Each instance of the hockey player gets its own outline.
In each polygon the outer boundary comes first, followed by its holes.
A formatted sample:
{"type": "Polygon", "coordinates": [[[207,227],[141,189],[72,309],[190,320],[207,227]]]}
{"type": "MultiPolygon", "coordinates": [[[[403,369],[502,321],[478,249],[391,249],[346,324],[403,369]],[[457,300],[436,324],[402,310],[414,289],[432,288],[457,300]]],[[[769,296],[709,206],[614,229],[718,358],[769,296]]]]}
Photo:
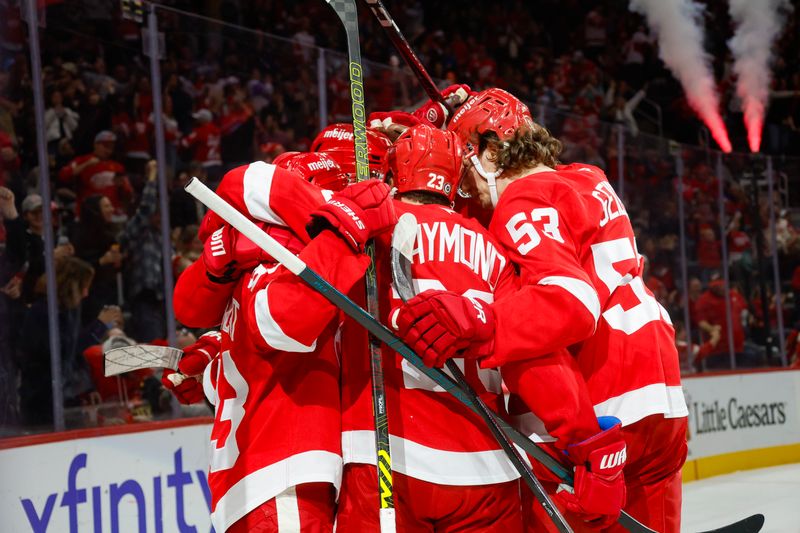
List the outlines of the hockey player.
{"type": "MultiPolygon", "coordinates": [[[[384,366],[398,531],[521,532],[518,475],[480,417],[466,408],[384,345],[384,366]]],[[[401,135],[387,153],[385,176],[397,189],[397,213],[409,212],[416,216],[418,229],[412,273],[417,290],[444,289],[470,298],[464,303],[472,308],[492,302],[495,289],[514,283],[513,269],[496,242],[476,221],[464,218],[451,209],[461,173],[461,150],[456,135],[418,124],[401,135]]],[[[376,463],[368,354],[351,351],[368,345],[362,328],[345,328],[343,361],[342,442],[345,467],[337,531],[346,532],[378,531],[376,463]]],[[[505,411],[499,374],[495,369],[481,369],[472,361],[457,360],[471,385],[495,411],[505,411]]],[[[401,302],[390,284],[388,234],[375,243],[382,319],[386,324],[390,309],[401,302]]]]}
{"type": "MultiPolygon", "coordinates": [[[[495,531],[514,532],[522,530],[517,474],[479,418],[384,346],[384,364],[398,531],[495,531]]],[[[402,135],[387,153],[386,173],[398,190],[397,212],[414,212],[419,223],[416,259],[412,274],[419,288],[446,288],[489,303],[497,286],[514,282],[513,272],[495,240],[474,221],[463,218],[450,209],[460,175],[461,153],[454,134],[418,125],[402,135]]],[[[338,510],[337,532],[379,531],[375,441],[366,332],[359,325],[347,320],[342,329],[342,451],[346,463],[338,510]]],[[[311,258],[313,246],[320,251],[314,266],[340,290],[345,290],[336,280],[362,248],[364,239],[351,237],[323,212],[317,215],[313,226],[319,234],[300,255],[311,258]]],[[[300,299],[305,313],[301,331],[290,336],[296,344],[304,345],[339,314],[325,299],[288,272],[279,280],[287,294],[300,299]]],[[[488,403],[501,412],[503,405],[498,372],[488,369],[480,370],[473,360],[463,366],[468,380],[488,403]]],[[[392,294],[388,260],[388,234],[383,234],[375,244],[382,320],[388,320],[388,310],[399,301],[392,294]]],[[[285,332],[295,326],[292,313],[288,313],[286,326],[278,320],[279,329],[285,332]]],[[[363,287],[351,290],[351,298],[363,302],[363,287]]],[[[275,278],[269,284],[270,291],[282,287],[275,278]]]]}
{"type": "MultiPolygon", "coordinates": [[[[441,364],[452,352],[439,346],[456,346],[464,357],[481,357],[481,367],[501,366],[505,382],[543,422],[554,441],[558,456],[575,466],[574,493],[560,491],[556,496],[576,527],[611,528],[627,496],[625,510],[658,532],[678,532],[680,523],[681,469],[687,452],[685,440],[687,409],[683,398],[673,330],[668,315],[645,286],[641,276],[643,265],[626,210],[599,168],[582,164],[558,165],[560,143],[532,120],[528,109],[508,92],[491,88],[472,97],[455,114],[449,128],[458,134],[466,148],[465,188],[486,207],[495,207],[490,228],[520,272],[520,288],[498,294],[496,301],[479,316],[458,293],[427,290],[401,308],[396,322],[400,333],[412,347],[441,364]]],[[[548,520],[528,526],[538,531],[547,527],[548,520]]],[[[538,504],[528,509],[539,512],[538,504]]]]}
{"type": "MultiPolygon", "coordinates": [[[[324,152],[340,165],[342,170],[349,175],[352,182],[356,174],[355,165],[355,153],[353,147],[354,132],[352,124],[346,123],[336,123],[328,126],[319,133],[312,142],[310,148],[310,152],[324,152]]],[[[391,145],[389,138],[381,132],[368,128],[366,133],[368,152],[368,160],[371,178],[381,178],[382,164],[385,153],[391,145]]]]}
{"type": "MultiPolygon", "coordinates": [[[[339,367],[333,349],[335,327],[325,332],[300,355],[283,343],[270,344],[262,330],[269,327],[269,307],[260,306],[262,293],[254,294],[250,289],[267,274],[274,261],[236,231],[209,214],[204,222],[204,232],[215,229],[206,241],[202,260],[197,268],[207,278],[194,286],[185,283],[176,287],[176,300],[184,301],[179,319],[221,323],[220,355],[205,368],[204,389],[215,407],[209,475],[213,523],[216,530],[232,532],[332,531],[336,494],[342,474],[339,402],[339,367]],[[204,310],[187,312],[190,302],[204,310]],[[219,303],[225,299],[227,306],[221,316],[219,303]],[[207,297],[212,305],[205,306],[202,299],[207,297]]],[[[312,207],[320,206],[333,193],[309,184],[296,174],[271,165],[256,163],[228,172],[218,192],[295,252],[302,249],[303,242],[282,225],[295,217],[302,228],[312,207]]],[[[178,396],[189,400],[197,397],[198,379],[190,377],[173,388],[178,396]]],[[[202,353],[190,353],[181,363],[182,372],[195,375],[204,364],[202,353]]],[[[354,283],[363,273],[363,268],[347,270],[354,283]]]]}

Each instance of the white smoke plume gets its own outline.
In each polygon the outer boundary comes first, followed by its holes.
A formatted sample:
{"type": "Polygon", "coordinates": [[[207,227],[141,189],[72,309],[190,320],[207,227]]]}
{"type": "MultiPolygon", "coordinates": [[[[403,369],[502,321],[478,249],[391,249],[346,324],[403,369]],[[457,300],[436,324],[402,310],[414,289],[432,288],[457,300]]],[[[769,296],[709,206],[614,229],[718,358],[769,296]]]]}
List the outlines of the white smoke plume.
{"type": "Polygon", "coordinates": [[[737,76],[737,94],[742,100],[745,124],[748,132],[748,139],[751,150],[756,153],[759,149],[765,109],[769,96],[769,89],[771,78],[772,45],[782,26],[782,14],[791,7],[788,0],[729,0],[729,12],[736,26],[734,37],[727,43],[734,56],[734,71],[737,76]]]}
{"type": "Polygon", "coordinates": [[[710,56],[703,50],[704,34],[702,22],[703,7],[692,0],[630,0],[630,9],[645,16],[649,26],[658,39],[660,57],[682,85],[689,103],[711,132],[714,138],[723,151],[729,152],[731,148],[726,129],[719,113],[719,99],[710,63],[710,56]]]}

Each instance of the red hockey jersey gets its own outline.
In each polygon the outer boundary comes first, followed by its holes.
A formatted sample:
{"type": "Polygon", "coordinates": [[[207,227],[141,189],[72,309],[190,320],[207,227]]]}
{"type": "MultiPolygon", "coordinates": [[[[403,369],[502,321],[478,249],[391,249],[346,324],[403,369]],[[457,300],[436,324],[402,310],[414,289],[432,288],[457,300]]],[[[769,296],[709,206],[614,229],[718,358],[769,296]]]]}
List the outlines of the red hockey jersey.
{"type": "Polygon", "coordinates": [[[189,134],[181,140],[181,147],[192,150],[192,159],[200,163],[204,166],[222,165],[220,146],[221,135],[219,127],[212,123],[205,123],[192,130],[189,134]]]}
{"type": "MultiPolygon", "coordinates": [[[[570,398],[579,406],[583,376],[595,414],[616,416],[626,426],[654,413],[676,418],[689,415],[680,384],[679,364],[670,317],[645,286],[642,278],[643,258],[638,252],[627,212],[600,169],[585,164],[559,165],[556,171],[535,173],[510,183],[498,203],[490,227],[520,271],[520,289],[498,293],[494,308],[496,320],[495,352],[481,364],[491,367],[557,353],[567,347],[576,360],[581,375],[558,382],[544,383],[540,396],[570,398]],[[567,380],[575,390],[564,390],[567,380]]],[[[569,427],[580,422],[575,412],[563,409],[539,413],[551,435],[567,441],[579,433],[569,427]]]]}
{"type": "MultiPolygon", "coordinates": [[[[205,384],[217,409],[211,437],[212,451],[209,480],[212,497],[212,521],[217,531],[223,531],[253,509],[290,487],[303,483],[328,482],[339,488],[341,477],[340,369],[336,346],[340,321],[336,309],[331,309],[320,321],[309,321],[309,311],[316,306],[296,290],[298,278],[283,268],[262,264],[240,281],[222,319],[222,339],[220,361],[216,375],[206,375],[205,384]]],[[[329,276],[346,291],[363,275],[368,263],[367,258],[354,256],[342,259],[340,248],[348,245],[329,233],[330,241],[316,240],[299,255],[311,266],[329,276]],[[338,262],[343,267],[329,273],[314,261],[318,258],[327,264],[338,262]]]]}
{"type": "MultiPolygon", "coordinates": [[[[480,417],[467,408],[389,348],[383,345],[383,364],[393,469],[408,476],[433,483],[460,486],[493,484],[517,479],[518,475],[480,417]]],[[[414,205],[396,202],[398,213],[411,212],[417,217],[418,227],[412,274],[416,293],[431,289],[453,291],[491,304],[494,292],[515,282],[512,266],[497,242],[475,219],[468,219],[445,207],[436,205],[414,205]]],[[[342,450],[345,463],[376,464],[374,424],[371,391],[371,374],[366,336],[362,328],[348,323],[343,331],[342,424],[342,450]]],[[[496,369],[480,369],[474,360],[455,359],[471,385],[487,404],[499,413],[505,412],[500,375],[496,369]]],[[[389,253],[389,234],[375,242],[382,323],[387,323],[390,310],[401,303],[391,284],[389,253]]],[[[363,300],[363,288],[359,286],[357,297],[363,300]]]]}

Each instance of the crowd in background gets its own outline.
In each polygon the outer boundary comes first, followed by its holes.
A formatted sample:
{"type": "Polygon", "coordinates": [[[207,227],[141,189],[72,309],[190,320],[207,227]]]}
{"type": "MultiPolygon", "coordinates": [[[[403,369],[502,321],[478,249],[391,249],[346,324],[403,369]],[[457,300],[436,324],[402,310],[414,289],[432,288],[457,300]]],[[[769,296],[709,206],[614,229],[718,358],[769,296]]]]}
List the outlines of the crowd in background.
{"type": "MultiPolygon", "coordinates": [[[[624,198],[648,266],[647,284],[672,314],[687,370],[727,366],[729,338],[740,365],[775,364],[778,303],[773,284],[772,256],[778,259],[789,362],[797,349],[800,308],[792,298],[800,290],[800,238],[791,208],[800,206],[797,182],[800,163],[784,155],[800,153],[800,68],[796,51],[800,46],[796,12],[789,15],[777,45],[772,96],[764,132],[764,151],[782,159],[772,198],[763,189],[765,170],[746,159],[726,159],[718,168],[705,131],[689,108],[679,86],[659,62],[657,44],[640,16],[630,13],[622,0],[591,6],[574,0],[504,1],[451,6],[434,2],[385,2],[434,78],[470,84],[474,89],[501,86],[528,102],[535,116],[565,142],[565,161],[582,161],[603,167],[624,198]],[[689,290],[683,291],[679,235],[679,192],[683,201],[689,290]],[[670,150],[666,138],[697,146],[670,150]],[[725,288],[723,265],[727,267],[731,290],[725,288]],[[761,197],[753,197],[752,171],[761,197]],[[729,328],[725,307],[732,309],[729,328]]],[[[53,203],[46,207],[38,194],[36,136],[25,33],[15,0],[1,0],[2,57],[0,75],[0,325],[0,356],[0,426],[48,424],[51,420],[50,367],[44,275],[43,209],[50,209],[54,220],[57,291],[65,406],[70,407],[127,397],[128,386],[156,413],[169,411],[155,379],[147,373],[108,383],[97,368],[104,348],[138,342],[162,342],[166,336],[160,219],[156,186],[153,101],[148,58],[142,54],[141,25],[121,16],[118,3],[87,0],[48,3],[42,37],[45,127],[53,203]]],[[[164,33],[162,76],[173,273],[177,277],[203,250],[196,231],[204,209],[181,189],[191,175],[215,185],[227,169],[258,159],[269,161],[284,150],[306,150],[319,128],[318,46],[324,48],[326,121],[333,122],[350,118],[349,84],[341,52],[346,49],[340,23],[324,1],[205,2],[203,14],[224,24],[183,14],[197,9],[193,2],[173,1],[158,10],[159,29],[164,33]]],[[[424,98],[367,8],[361,10],[362,54],[373,62],[366,70],[367,103],[371,110],[410,108],[424,98]]],[[[736,149],[745,151],[745,135],[726,41],[731,34],[726,1],[707,1],[708,44],[722,96],[722,111],[736,149]]],[[[192,342],[188,331],[180,342],[192,342]]]]}

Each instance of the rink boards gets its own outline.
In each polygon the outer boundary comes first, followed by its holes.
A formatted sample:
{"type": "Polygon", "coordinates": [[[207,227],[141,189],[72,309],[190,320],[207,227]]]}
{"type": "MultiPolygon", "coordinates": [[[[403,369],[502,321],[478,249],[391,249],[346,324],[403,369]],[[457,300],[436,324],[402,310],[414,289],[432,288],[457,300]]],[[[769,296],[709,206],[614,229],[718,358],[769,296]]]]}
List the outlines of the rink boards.
{"type": "Polygon", "coordinates": [[[732,472],[800,461],[800,370],[772,370],[687,377],[682,380],[689,413],[688,457],[684,472],[684,482],[732,472]]]}
{"type": "MultiPolygon", "coordinates": [[[[174,531],[211,532],[209,517],[209,495],[206,474],[211,419],[204,418],[103,428],[4,440],[0,440],[0,522],[2,531],[25,532],[109,532],[143,531],[160,533],[174,531]]],[[[689,481],[735,471],[800,461],[800,371],[761,371],[746,373],[708,375],[684,379],[684,389],[690,413],[689,456],[684,472],[684,480],[689,481]]]]}
{"type": "Polygon", "coordinates": [[[158,423],[149,423],[63,433],[0,441],[0,530],[13,533],[32,532],[74,533],[95,532],[182,532],[205,533],[211,531],[209,512],[210,495],[207,482],[208,447],[211,419],[204,418],[158,423]]]}

